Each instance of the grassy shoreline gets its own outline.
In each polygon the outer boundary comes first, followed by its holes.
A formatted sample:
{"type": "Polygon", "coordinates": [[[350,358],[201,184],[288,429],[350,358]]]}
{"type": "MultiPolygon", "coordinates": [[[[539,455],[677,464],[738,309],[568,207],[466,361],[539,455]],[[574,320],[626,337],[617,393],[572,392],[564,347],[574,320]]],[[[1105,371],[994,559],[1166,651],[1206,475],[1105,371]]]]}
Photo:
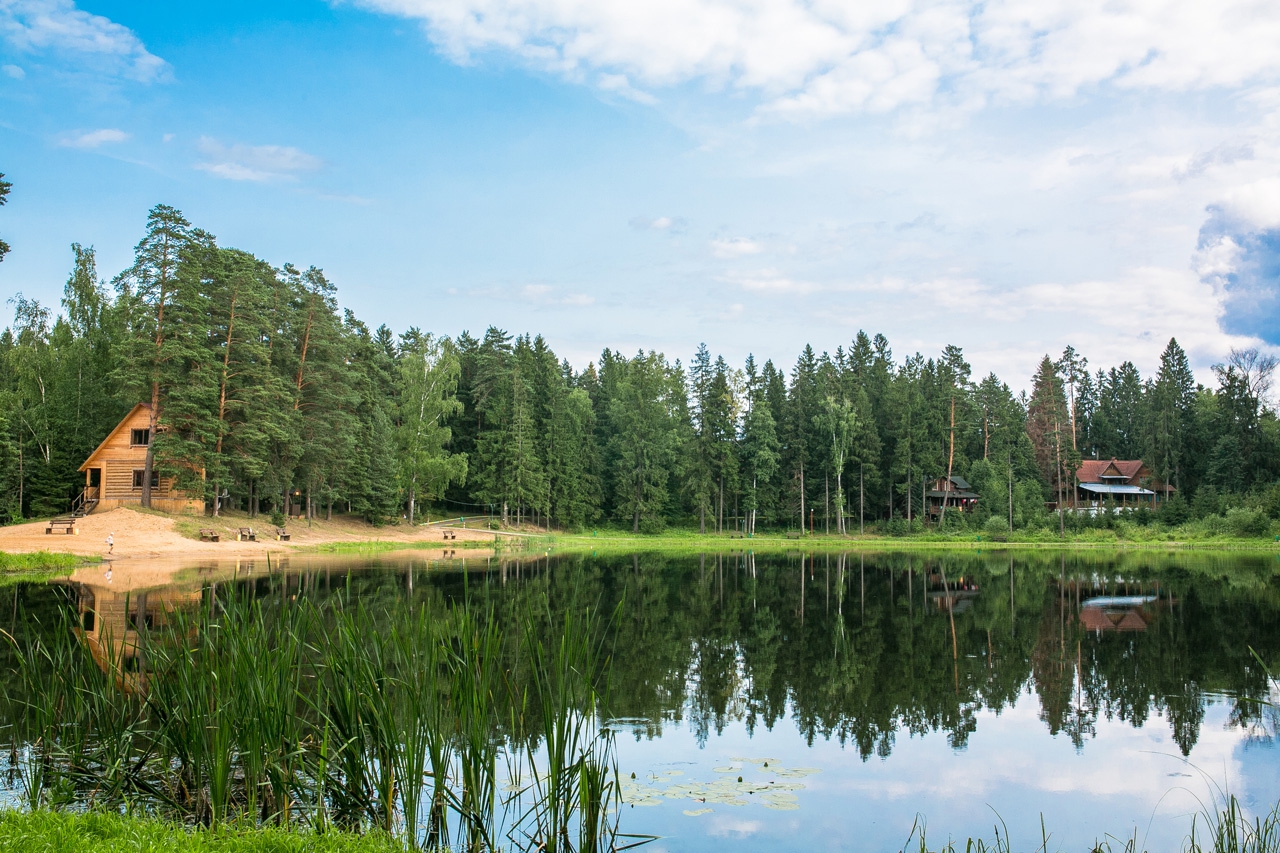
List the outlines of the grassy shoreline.
{"type": "Polygon", "coordinates": [[[0,574],[33,573],[53,573],[72,570],[83,564],[101,562],[101,557],[89,557],[62,552],[50,551],[41,551],[26,553],[9,553],[0,551],[0,574]]]}
{"type": "Polygon", "coordinates": [[[554,550],[560,552],[662,551],[667,552],[734,551],[774,552],[781,551],[834,551],[857,552],[914,551],[1154,551],[1211,551],[1280,552],[1280,543],[1272,537],[1243,538],[1224,536],[1200,539],[1150,538],[1126,538],[1094,535],[1059,537],[1010,535],[999,541],[973,532],[952,535],[931,533],[897,536],[873,534],[845,536],[834,534],[807,534],[797,538],[776,534],[764,534],[747,538],[679,531],[656,534],[634,534],[611,531],[599,531],[595,534],[552,533],[530,539],[523,543],[528,550],[554,550]]]}
{"type": "Polygon", "coordinates": [[[0,811],[0,853],[60,853],[71,850],[87,853],[273,853],[404,853],[404,846],[389,837],[379,834],[359,835],[337,832],[319,834],[274,828],[247,828],[225,827],[217,829],[194,828],[157,819],[102,812],[76,813],[42,811],[37,813],[0,811]]]}

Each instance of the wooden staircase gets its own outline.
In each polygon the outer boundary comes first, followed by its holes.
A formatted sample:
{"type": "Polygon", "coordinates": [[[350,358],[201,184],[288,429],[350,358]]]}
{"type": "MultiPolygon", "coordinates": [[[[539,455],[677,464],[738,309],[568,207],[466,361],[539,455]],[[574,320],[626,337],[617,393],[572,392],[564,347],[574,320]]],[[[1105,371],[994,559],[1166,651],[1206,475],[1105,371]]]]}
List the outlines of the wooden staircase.
{"type": "Polygon", "coordinates": [[[74,499],[69,517],[72,519],[80,519],[90,514],[99,502],[99,488],[87,487],[74,499]]]}

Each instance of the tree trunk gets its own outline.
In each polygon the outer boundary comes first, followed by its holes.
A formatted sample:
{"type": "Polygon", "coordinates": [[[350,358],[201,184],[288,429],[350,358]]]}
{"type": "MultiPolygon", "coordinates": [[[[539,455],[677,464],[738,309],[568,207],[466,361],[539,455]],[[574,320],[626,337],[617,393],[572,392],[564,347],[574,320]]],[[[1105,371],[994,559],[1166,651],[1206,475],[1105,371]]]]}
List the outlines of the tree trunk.
{"type": "Polygon", "coordinates": [[[1009,529],[1010,535],[1013,531],[1013,477],[1011,457],[1010,455],[1008,473],[1008,495],[1009,529]]]}
{"type": "Polygon", "coordinates": [[[837,510],[838,532],[841,536],[846,535],[845,517],[842,485],[842,471],[837,470],[837,510]]]}
{"type": "Polygon", "coordinates": [[[800,530],[803,532],[805,524],[805,491],[803,461],[801,462],[799,470],[800,480],[800,530]]]}
{"type": "Polygon", "coordinates": [[[908,467],[905,497],[907,516],[908,530],[909,532],[912,519],[912,503],[911,474],[910,467],[908,467]]]}
{"type": "Polygon", "coordinates": [[[151,479],[154,468],[154,445],[158,424],[159,396],[159,382],[155,381],[152,386],[152,395],[149,416],[149,431],[147,449],[145,457],[141,498],[141,506],[151,508],[151,479]]]}
{"type": "Polygon", "coordinates": [[[954,394],[951,398],[950,415],[949,448],[947,476],[943,491],[942,506],[940,511],[939,526],[941,527],[945,520],[948,498],[947,492],[951,491],[951,479],[953,472],[954,450],[955,408],[955,399],[954,394]]]}
{"type": "Polygon", "coordinates": [[[1060,424],[1055,420],[1055,445],[1057,474],[1058,510],[1060,525],[1060,538],[1065,538],[1065,519],[1063,511],[1062,472],[1061,447],[1060,424]]]}

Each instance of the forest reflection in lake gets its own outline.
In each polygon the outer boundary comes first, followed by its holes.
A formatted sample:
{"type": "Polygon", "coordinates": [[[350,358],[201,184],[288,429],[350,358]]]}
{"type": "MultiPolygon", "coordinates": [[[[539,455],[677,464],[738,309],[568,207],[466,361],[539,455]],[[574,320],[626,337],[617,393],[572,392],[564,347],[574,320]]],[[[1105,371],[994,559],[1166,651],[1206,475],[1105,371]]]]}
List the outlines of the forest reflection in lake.
{"type": "Polygon", "coordinates": [[[131,589],[123,566],[109,585],[96,568],[48,586],[16,585],[0,615],[17,638],[59,629],[58,613],[73,612],[87,645],[110,635],[117,648],[93,656],[117,668],[125,690],[139,678],[132,654],[137,632],[163,621],[167,613],[245,589],[278,606],[347,593],[369,606],[443,611],[450,601],[484,602],[505,619],[532,603],[615,614],[609,637],[608,721],[617,734],[624,791],[623,830],[663,836],[651,849],[702,850],[732,841],[739,849],[898,849],[919,813],[928,819],[932,836],[990,834],[999,814],[1017,839],[1039,838],[1040,814],[1065,850],[1137,829],[1150,849],[1176,847],[1215,783],[1258,809],[1280,798],[1274,689],[1250,649],[1276,671],[1280,656],[1280,562],[1272,555],[1196,554],[756,554],[737,552],[699,555],[501,556],[428,561],[406,555],[357,560],[187,567],[170,582],[131,589]]]}

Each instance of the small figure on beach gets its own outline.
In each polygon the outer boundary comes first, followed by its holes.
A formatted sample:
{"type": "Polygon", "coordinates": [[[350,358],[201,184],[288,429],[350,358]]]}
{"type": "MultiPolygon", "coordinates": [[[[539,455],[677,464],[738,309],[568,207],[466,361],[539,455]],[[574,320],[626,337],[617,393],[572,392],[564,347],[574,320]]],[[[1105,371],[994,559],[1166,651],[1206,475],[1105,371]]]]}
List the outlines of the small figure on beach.
{"type": "Polygon", "coordinates": [[[113,553],[114,542],[114,538],[113,533],[109,533],[105,541],[108,547],[108,553],[109,555],[113,553]]]}

